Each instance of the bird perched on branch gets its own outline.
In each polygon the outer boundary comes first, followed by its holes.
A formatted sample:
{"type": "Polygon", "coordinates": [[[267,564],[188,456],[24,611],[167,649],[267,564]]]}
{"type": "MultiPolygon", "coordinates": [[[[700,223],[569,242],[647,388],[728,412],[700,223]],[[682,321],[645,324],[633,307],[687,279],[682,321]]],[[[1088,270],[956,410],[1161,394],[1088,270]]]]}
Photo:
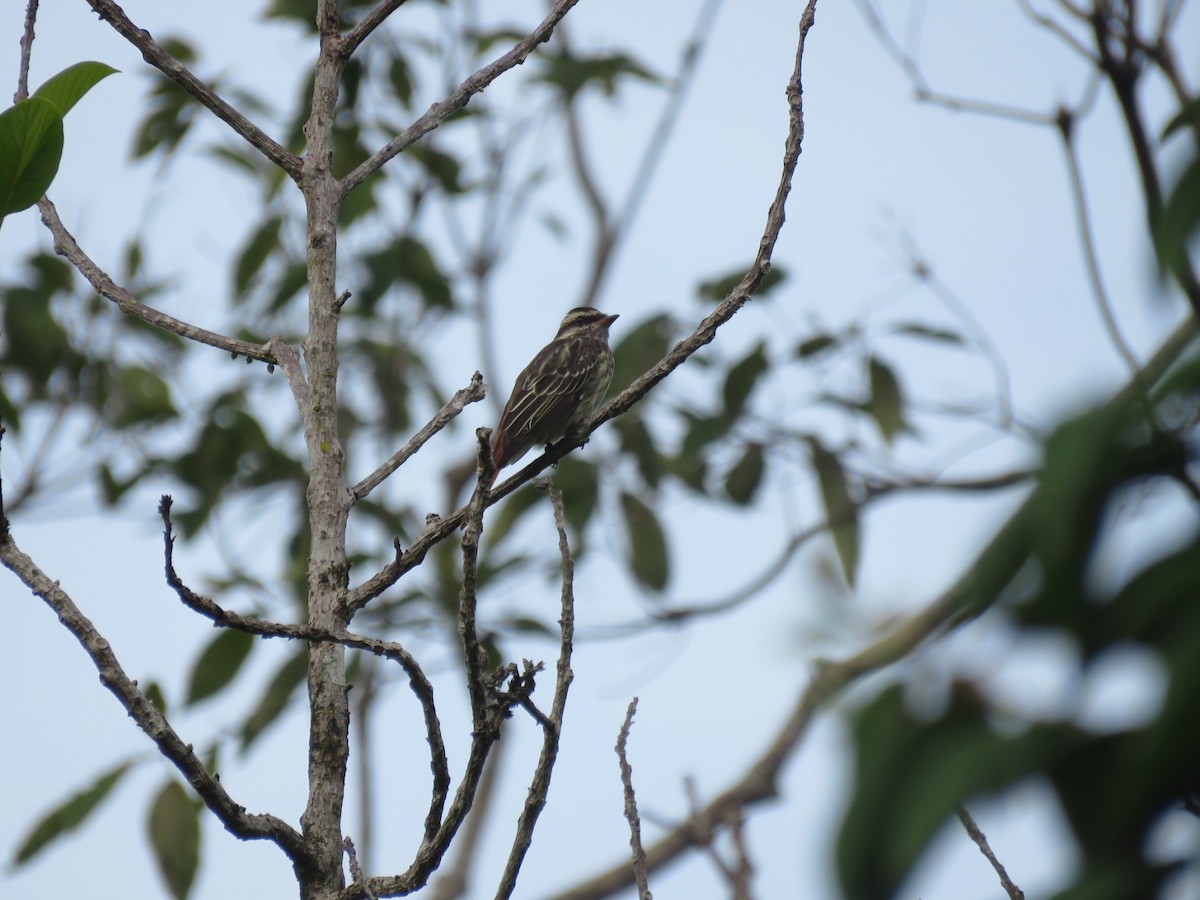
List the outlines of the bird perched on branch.
{"type": "Polygon", "coordinates": [[[562,320],[555,338],[539,352],[517,378],[493,438],[492,447],[496,471],[519,460],[530,448],[555,442],[593,413],[607,392],[613,375],[613,355],[608,343],[609,328],[619,316],[606,314],[590,307],[578,307],[569,311],[562,320]]]}

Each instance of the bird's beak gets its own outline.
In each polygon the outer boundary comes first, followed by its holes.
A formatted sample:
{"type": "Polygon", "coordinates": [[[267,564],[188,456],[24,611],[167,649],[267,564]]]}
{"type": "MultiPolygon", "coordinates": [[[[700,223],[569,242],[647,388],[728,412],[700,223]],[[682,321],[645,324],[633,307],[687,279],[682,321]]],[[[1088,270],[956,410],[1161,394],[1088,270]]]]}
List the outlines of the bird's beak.
{"type": "Polygon", "coordinates": [[[619,314],[612,314],[607,316],[602,320],[605,328],[609,327],[619,318],[619,314]]]}

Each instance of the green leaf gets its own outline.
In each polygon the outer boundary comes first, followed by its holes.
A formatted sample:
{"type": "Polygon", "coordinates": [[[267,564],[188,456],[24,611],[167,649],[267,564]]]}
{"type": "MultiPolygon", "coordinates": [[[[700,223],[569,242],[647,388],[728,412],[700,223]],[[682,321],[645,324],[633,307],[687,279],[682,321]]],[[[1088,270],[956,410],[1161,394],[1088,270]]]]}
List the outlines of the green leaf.
{"type": "Polygon", "coordinates": [[[44,98],[55,106],[60,116],[64,116],[89,90],[102,80],[119,71],[102,62],[86,61],[72,65],[53,76],[34,92],[33,96],[44,98]]]}
{"type": "Polygon", "coordinates": [[[185,900],[190,892],[199,864],[201,830],[199,817],[200,805],[189,797],[188,792],[177,782],[172,780],[165,783],[153,800],[146,823],[147,835],[159,870],[172,896],[178,900],[185,900]]]}
{"type": "Polygon", "coordinates": [[[1054,765],[1076,740],[1070,731],[1056,725],[1035,728],[1014,737],[995,732],[971,685],[956,685],[947,712],[935,722],[921,721],[907,711],[901,686],[891,686],[855,715],[854,743],[856,750],[855,793],[841,827],[837,852],[838,868],[846,897],[892,897],[944,822],[953,816],[956,808],[980,794],[1008,787],[1040,768],[1054,765]]]}
{"type": "Polygon", "coordinates": [[[642,478],[650,487],[657,487],[664,471],[664,461],[648,428],[636,409],[617,419],[614,424],[620,441],[621,451],[633,457],[642,478]]]}
{"type": "Polygon", "coordinates": [[[755,441],[747,444],[741,457],[725,476],[725,492],[736,504],[744,506],[752,502],[755,494],[761,483],[765,468],[763,446],[755,441]]]}
{"type": "Polygon", "coordinates": [[[102,494],[102,499],[106,505],[112,506],[119,502],[128,491],[138,483],[143,473],[140,469],[134,471],[133,475],[127,479],[118,478],[107,463],[102,463],[97,470],[97,474],[102,494]]]}
{"type": "Polygon", "coordinates": [[[890,444],[899,433],[905,430],[905,402],[899,382],[891,368],[881,361],[878,357],[872,356],[869,361],[868,367],[870,394],[867,410],[875,421],[885,441],[890,444]]]}
{"type": "Polygon", "coordinates": [[[406,155],[417,161],[435,183],[446,193],[451,195],[464,193],[465,189],[460,180],[461,174],[461,164],[455,156],[422,143],[413,145],[406,151],[406,155]]]}
{"type": "Polygon", "coordinates": [[[697,455],[679,456],[666,458],[667,471],[693,492],[704,497],[709,496],[705,485],[708,469],[708,465],[705,459],[697,455]]]}
{"type": "Polygon", "coordinates": [[[1162,131],[1160,140],[1165,142],[1171,135],[1185,128],[1191,127],[1200,121],[1200,97],[1196,97],[1184,104],[1179,111],[1168,123],[1162,131]]]}
{"type": "Polygon", "coordinates": [[[612,384],[612,394],[621,391],[666,355],[675,332],[674,322],[669,315],[661,314],[644,320],[631,329],[626,331],[614,347],[614,374],[612,384]]]}
{"type": "Polygon", "coordinates": [[[240,296],[245,294],[251,283],[273,251],[279,248],[279,240],[283,219],[279,216],[271,216],[260,225],[250,237],[236,260],[233,277],[233,287],[236,294],[240,296]]]}
{"type": "Polygon", "coordinates": [[[269,311],[277,311],[283,307],[307,286],[308,271],[305,263],[297,261],[286,265],[283,270],[275,280],[275,284],[268,306],[269,311]]]}
{"type": "Polygon", "coordinates": [[[632,574],[641,585],[655,591],[662,591],[669,583],[669,557],[665,533],[654,512],[638,498],[628,492],[621,492],[620,500],[626,528],[628,557],[632,574]]]}
{"type": "Polygon", "coordinates": [[[841,342],[841,337],[826,333],[819,333],[801,342],[795,350],[795,358],[804,359],[812,357],[839,346],[841,342]]]}
{"type": "Polygon", "coordinates": [[[693,457],[710,444],[728,434],[731,423],[724,415],[712,416],[703,416],[684,410],[680,413],[689,426],[680,445],[679,457],[693,457]]]}
{"type": "Polygon", "coordinates": [[[156,681],[151,681],[143,687],[142,691],[147,700],[161,713],[165,715],[168,709],[166,697],[160,684],[156,681]]]}
{"type": "Polygon", "coordinates": [[[410,236],[404,236],[397,241],[392,250],[398,280],[409,284],[417,289],[427,304],[432,307],[449,308],[453,305],[451,289],[447,279],[440,269],[432,253],[424,243],[410,236]]]}
{"type": "Polygon", "coordinates": [[[574,55],[571,51],[563,49],[556,54],[548,52],[539,56],[543,64],[539,79],[558,88],[569,101],[585,88],[591,86],[598,87],[607,97],[615,96],[619,83],[630,78],[655,83],[661,79],[625,53],[600,54],[586,57],[574,55]]]}
{"type": "Polygon", "coordinates": [[[856,507],[850,495],[845,474],[838,456],[830,451],[815,437],[810,437],[806,439],[809,444],[813,468],[818,479],[820,492],[836,550],[847,585],[854,587],[860,551],[860,531],[856,507]]]}
{"type": "Polygon", "coordinates": [[[533,490],[520,490],[504,500],[488,523],[484,533],[491,546],[498,545],[513,531],[518,523],[538,502],[540,494],[533,490]]]}
{"type": "MultiPolygon", "coordinates": [[[[716,302],[724,300],[741,282],[750,267],[746,266],[702,283],[697,287],[698,299],[716,302]]],[[[763,278],[754,295],[761,298],[784,282],[788,276],[785,268],[773,265],[763,278]]]]}
{"type": "Polygon", "coordinates": [[[544,622],[536,618],[524,616],[514,616],[499,620],[497,627],[505,631],[517,634],[523,634],[547,637],[556,637],[560,633],[544,622]]]}
{"type": "Polygon", "coordinates": [[[919,323],[899,323],[891,329],[892,333],[933,342],[960,346],[965,344],[965,339],[961,334],[953,330],[940,328],[919,323]]]}
{"type": "Polygon", "coordinates": [[[1195,157],[1179,178],[1166,202],[1160,218],[1153,228],[1157,258],[1162,269],[1182,276],[1188,262],[1188,244],[1200,226],[1200,157],[1195,157]]]}
{"type": "Polygon", "coordinates": [[[415,82],[412,70],[407,61],[404,57],[393,51],[393,55],[389,63],[388,72],[388,80],[391,86],[393,95],[398,99],[403,107],[408,108],[411,103],[415,86],[415,82]]]}
{"type": "Polygon", "coordinates": [[[255,643],[254,635],[230,629],[222,629],[203,651],[192,669],[185,704],[192,705],[217,693],[232,681],[246,660],[255,643]]]}
{"type": "Polygon", "coordinates": [[[51,309],[49,295],[44,292],[22,287],[9,289],[5,292],[2,330],[8,346],[5,367],[8,374],[18,369],[28,375],[34,398],[47,397],[51,376],[69,362],[75,354],[66,332],[58,322],[51,309]]]}
{"type": "Polygon", "coordinates": [[[137,425],[156,424],[175,418],[179,415],[172,402],[170,389],[165,381],[155,373],[140,367],[119,368],[110,384],[106,405],[106,412],[109,423],[116,428],[123,429],[137,425]]]}
{"type": "Polygon", "coordinates": [[[512,29],[497,28],[492,30],[470,31],[469,36],[472,41],[474,52],[481,55],[487,53],[495,44],[500,43],[507,45],[515,45],[526,37],[525,33],[512,29]]]}
{"type": "Polygon", "coordinates": [[[46,193],[57,172],[63,148],[63,121],[54,104],[43,98],[33,97],[19,103],[0,114],[0,217],[28,208],[46,193]]]}
{"type": "Polygon", "coordinates": [[[306,647],[301,647],[280,666],[266,688],[254,709],[243,723],[240,733],[240,749],[245,752],[255,741],[286,709],[293,695],[304,682],[308,667],[308,653],[306,647]]]}
{"type": "Polygon", "coordinates": [[[599,500],[598,477],[595,464],[585,460],[576,455],[569,455],[558,462],[554,478],[555,483],[562,493],[564,506],[564,518],[581,541],[586,528],[596,509],[599,500]]]}
{"type": "Polygon", "coordinates": [[[760,379],[770,368],[764,341],[759,343],[747,355],[730,369],[725,378],[722,390],[724,406],[724,417],[729,423],[735,420],[743,413],[746,402],[760,379]]]}
{"type": "Polygon", "coordinates": [[[131,766],[131,762],[124,762],[100,776],[91,786],[75,794],[43,816],[31,829],[14,854],[13,865],[20,866],[35,858],[43,849],[55,840],[76,829],[88,819],[111,792],[131,766]]]}

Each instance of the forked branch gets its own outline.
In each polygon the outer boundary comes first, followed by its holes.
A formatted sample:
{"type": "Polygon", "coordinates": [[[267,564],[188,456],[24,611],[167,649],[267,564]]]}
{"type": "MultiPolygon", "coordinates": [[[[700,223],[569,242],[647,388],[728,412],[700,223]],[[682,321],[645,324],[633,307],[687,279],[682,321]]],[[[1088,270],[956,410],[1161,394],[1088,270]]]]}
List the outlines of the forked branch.
{"type": "Polygon", "coordinates": [[[149,32],[140,28],[130,20],[121,7],[111,0],[86,0],[98,15],[141,52],[145,61],[183,89],[199,103],[211,111],[235,132],[295,180],[299,177],[302,167],[301,159],[268,136],[237,109],[226,101],[155,41],[149,32]]]}
{"type": "MultiPolygon", "coordinates": [[[[789,107],[789,126],[779,184],[768,210],[766,223],[754,262],[740,282],[710,314],[700,322],[692,334],[679,342],[657,363],[579,426],[577,437],[559,442],[492,491],[485,504],[489,506],[511,493],[575,448],[583,445],[600,425],[630,409],[671,373],[701,348],[713,340],[718,329],[750,300],[770,269],[772,253],[785,219],[785,206],[801,151],[804,134],[801,72],[806,37],[814,21],[816,0],[809,0],[799,22],[799,38],[794,69],[786,90],[789,107]]],[[[465,506],[446,517],[433,520],[410,546],[376,574],[347,594],[347,605],[352,612],[360,609],[392,585],[405,573],[421,563],[430,549],[459,528],[466,514],[465,506]]]]}

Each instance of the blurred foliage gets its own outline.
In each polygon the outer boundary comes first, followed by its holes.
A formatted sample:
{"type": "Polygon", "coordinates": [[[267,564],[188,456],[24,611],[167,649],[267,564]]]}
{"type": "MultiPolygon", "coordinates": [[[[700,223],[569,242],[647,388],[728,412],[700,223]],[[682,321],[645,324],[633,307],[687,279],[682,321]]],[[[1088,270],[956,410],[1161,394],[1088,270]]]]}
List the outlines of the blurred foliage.
{"type": "Polygon", "coordinates": [[[1059,897],[1159,897],[1177,868],[1154,856],[1155,831],[1200,791],[1200,733],[1195,722],[1195,699],[1200,693],[1200,527],[1195,523],[1156,559],[1148,559],[1119,587],[1097,578],[1098,548],[1129,522],[1130,507],[1183,478],[1190,493],[1198,491],[1186,472],[1200,455],[1197,411],[1200,407],[1200,357],[1191,355],[1144,395],[1139,391],[1065,422],[1046,439],[1039,485],[989,553],[1019,554],[1005,566],[977,565],[969,600],[986,599],[963,613],[973,617],[1002,597],[999,611],[1013,631],[1013,644],[1052,634],[1075,646],[1074,696],[1059,719],[1027,719],[991,695],[986,679],[956,675],[937,714],[921,714],[908,703],[900,684],[884,690],[853,714],[856,775],[854,794],[840,831],[837,860],[843,886],[849,898],[901,897],[904,880],[958,807],[1011,791],[1035,779],[1054,790],[1082,857],[1081,864],[1059,897]],[[1104,661],[1132,649],[1151,655],[1165,675],[1161,700],[1142,726],[1105,730],[1074,720],[1082,693],[1104,661]]]}
{"type": "Polygon", "coordinates": [[[146,821],[146,834],[161,876],[171,896],[179,900],[184,900],[189,894],[199,867],[201,835],[200,817],[204,808],[202,802],[193,796],[179,782],[172,779],[164,783],[152,801],[146,821]]]}
{"type": "Polygon", "coordinates": [[[1200,226],[1200,98],[1194,98],[1184,104],[1163,130],[1162,142],[1166,143],[1177,135],[1189,134],[1191,138],[1189,155],[1169,194],[1159,218],[1153,224],[1156,249],[1160,267],[1181,281],[1188,277],[1186,273],[1189,259],[1189,247],[1193,245],[1200,226]]]}

